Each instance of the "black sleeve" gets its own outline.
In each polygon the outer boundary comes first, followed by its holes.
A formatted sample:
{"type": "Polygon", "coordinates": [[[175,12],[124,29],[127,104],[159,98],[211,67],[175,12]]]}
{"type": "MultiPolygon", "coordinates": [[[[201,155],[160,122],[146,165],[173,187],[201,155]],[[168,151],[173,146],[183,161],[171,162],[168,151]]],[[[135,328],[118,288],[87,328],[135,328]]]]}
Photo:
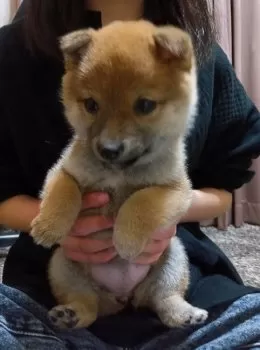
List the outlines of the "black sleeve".
{"type": "MultiPolygon", "coordinates": [[[[9,132],[5,124],[4,119],[7,117],[0,108],[0,202],[20,194],[25,194],[26,192],[24,180],[22,174],[22,170],[19,164],[18,158],[12,144],[12,140],[10,137],[9,132]]],[[[0,94],[0,100],[2,97],[0,94]]]]}
{"type": "Polygon", "coordinates": [[[26,193],[25,188],[25,183],[22,170],[19,162],[19,158],[14,147],[14,143],[11,136],[12,134],[9,124],[8,112],[9,112],[9,103],[15,103],[15,96],[9,96],[8,89],[6,89],[8,81],[8,73],[10,68],[8,62],[8,54],[6,47],[8,37],[7,34],[7,28],[2,27],[0,31],[0,202],[17,195],[26,193]]]}
{"type": "Polygon", "coordinates": [[[251,180],[255,173],[250,169],[253,159],[260,155],[260,116],[259,112],[246,93],[242,85],[238,79],[229,60],[221,48],[217,46],[216,51],[214,81],[213,106],[211,120],[206,142],[202,155],[199,169],[196,173],[194,184],[194,188],[211,187],[225,189],[231,192],[251,180]]]}

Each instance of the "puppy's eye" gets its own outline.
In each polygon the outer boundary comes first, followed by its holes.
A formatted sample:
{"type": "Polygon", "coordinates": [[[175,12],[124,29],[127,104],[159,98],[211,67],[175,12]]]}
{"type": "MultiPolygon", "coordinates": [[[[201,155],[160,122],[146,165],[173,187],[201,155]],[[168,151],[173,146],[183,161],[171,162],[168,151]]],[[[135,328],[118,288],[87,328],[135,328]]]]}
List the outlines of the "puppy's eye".
{"type": "Polygon", "coordinates": [[[138,114],[147,115],[151,113],[155,110],[157,106],[157,102],[155,101],[144,98],[139,98],[136,102],[134,108],[134,109],[137,115],[138,114]]]}
{"type": "Polygon", "coordinates": [[[99,106],[97,102],[92,98],[88,98],[84,100],[84,105],[87,112],[91,114],[96,114],[98,112],[99,108],[99,106]]]}

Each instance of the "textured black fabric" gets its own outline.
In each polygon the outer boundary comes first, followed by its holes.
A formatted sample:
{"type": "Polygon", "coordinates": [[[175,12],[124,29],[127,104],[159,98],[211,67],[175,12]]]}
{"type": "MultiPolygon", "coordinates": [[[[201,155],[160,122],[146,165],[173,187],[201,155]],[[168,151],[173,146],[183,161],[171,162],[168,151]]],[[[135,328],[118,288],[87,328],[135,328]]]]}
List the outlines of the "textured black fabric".
{"type": "Polygon", "coordinates": [[[212,102],[210,121],[208,125],[207,134],[202,154],[201,154],[199,167],[195,173],[193,179],[195,187],[209,186],[219,188],[224,188],[230,191],[238,188],[251,179],[254,175],[253,171],[249,169],[252,163],[252,159],[259,155],[259,123],[259,112],[248,97],[243,87],[237,78],[232,67],[223,51],[217,46],[215,50],[215,56],[212,74],[214,78],[210,86],[205,85],[202,89],[208,96],[212,102]]]}
{"type": "MultiPolygon", "coordinates": [[[[62,62],[54,61],[41,55],[34,57],[25,49],[20,20],[13,24],[0,29],[0,202],[17,194],[25,194],[37,197],[47,171],[57,159],[71,136],[70,130],[64,118],[62,107],[59,100],[59,90],[63,69],[62,62]]],[[[226,56],[217,45],[211,58],[199,72],[199,85],[200,101],[195,126],[187,139],[188,169],[195,189],[206,186],[223,188],[232,191],[252,179],[253,173],[249,168],[253,158],[260,154],[260,116],[239,82],[226,56]]],[[[233,266],[223,253],[201,231],[197,223],[178,226],[178,235],[182,238],[190,258],[192,278],[188,295],[188,299],[198,305],[203,305],[209,308],[227,303],[255,290],[245,287],[233,266]]],[[[3,282],[24,291],[37,301],[49,307],[54,303],[47,281],[46,268],[51,252],[35,245],[27,233],[22,233],[10,251],[5,265],[3,282]]],[[[163,327],[152,313],[133,313],[127,310],[124,314],[98,321],[91,329],[102,338],[113,343],[127,344],[126,337],[135,342],[163,331],[163,327]]]]}

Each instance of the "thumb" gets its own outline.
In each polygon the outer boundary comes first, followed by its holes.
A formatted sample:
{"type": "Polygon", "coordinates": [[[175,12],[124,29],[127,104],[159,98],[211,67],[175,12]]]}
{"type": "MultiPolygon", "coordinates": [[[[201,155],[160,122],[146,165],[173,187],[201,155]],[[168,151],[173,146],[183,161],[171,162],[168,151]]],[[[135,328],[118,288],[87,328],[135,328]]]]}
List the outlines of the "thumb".
{"type": "Polygon", "coordinates": [[[101,192],[96,192],[94,193],[89,193],[83,196],[82,203],[82,210],[86,209],[95,208],[101,207],[105,205],[109,202],[109,196],[107,193],[101,192]]]}

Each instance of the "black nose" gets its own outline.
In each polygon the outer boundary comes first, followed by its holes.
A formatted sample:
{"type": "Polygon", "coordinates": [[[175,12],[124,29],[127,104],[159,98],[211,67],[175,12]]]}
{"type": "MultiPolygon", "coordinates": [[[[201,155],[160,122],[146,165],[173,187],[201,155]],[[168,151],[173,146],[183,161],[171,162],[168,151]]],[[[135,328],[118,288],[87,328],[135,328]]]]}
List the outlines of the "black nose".
{"type": "Polygon", "coordinates": [[[98,143],[98,151],[102,158],[106,160],[111,161],[117,160],[124,151],[124,144],[120,141],[109,141],[111,140],[103,142],[98,143]]]}

